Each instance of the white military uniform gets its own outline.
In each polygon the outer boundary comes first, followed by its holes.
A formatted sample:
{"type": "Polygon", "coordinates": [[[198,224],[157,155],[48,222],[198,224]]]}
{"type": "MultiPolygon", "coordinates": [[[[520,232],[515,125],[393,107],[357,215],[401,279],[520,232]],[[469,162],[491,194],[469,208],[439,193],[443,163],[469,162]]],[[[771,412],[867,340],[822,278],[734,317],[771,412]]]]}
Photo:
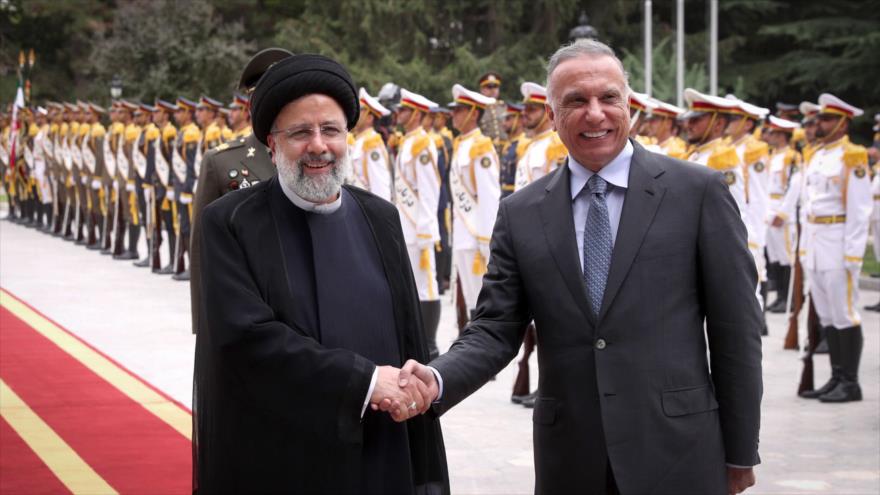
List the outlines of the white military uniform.
{"type": "Polygon", "coordinates": [[[873,198],[873,211],[871,219],[871,228],[873,232],[873,249],[876,260],[880,260],[880,164],[875,164],[874,169],[874,175],[872,182],[871,190],[873,198]]]}
{"type": "Polygon", "coordinates": [[[769,151],[767,144],[748,134],[732,144],[743,167],[745,207],[744,221],[746,221],[749,228],[748,246],[755,260],[757,270],[761,281],[766,280],[766,272],[764,250],[766,243],[766,220],[769,198],[769,170],[766,164],[769,151]]]}
{"type": "Polygon", "coordinates": [[[788,146],[773,151],[769,160],[770,181],[769,186],[769,202],[766,220],[767,230],[766,239],[767,256],[770,262],[786,266],[792,265],[794,259],[797,239],[797,224],[796,211],[802,188],[802,178],[800,156],[795,150],[788,146]],[[776,216],[784,220],[782,227],[774,227],[771,223],[776,216]]]}
{"type": "Polygon", "coordinates": [[[352,163],[352,174],[349,183],[368,191],[386,200],[391,201],[392,195],[392,188],[388,154],[381,136],[371,127],[354,137],[354,142],[350,148],[350,155],[352,163]]]}
{"type": "Polygon", "coordinates": [[[841,329],[861,324],[858,310],[858,277],[867,240],[869,219],[872,211],[871,188],[867,167],[867,153],[864,147],[851,144],[846,136],[834,142],[826,144],[814,152],[805,168],[805,180],[802,203],[803,232],[801,246],[801,262],[810,280],[810,292],[821,324],[841,329]]]}
{"type": "Polygon", "coordinates": [[[439,201],[440,178],[437,166],[437,150],[433,141],[424,129],[420,127],[403,137],[395,163],[395,203],[398,208],[412,268],[421,301],[430,301],[439,299],[436,276],[435,245],[440,239],[437,213],[439,201]]]}
{"type": "Polygon", "coordinates": [[[482,276],[486,272],[489,256],[489,245],[500,200],[499,160],[490,138],[483,136],[480,130],[476,128],[467,134],[460,136],[453,154],[450,170],[450,189],[454,206],[453,221],[453,257],[461,283],[462,291],[468,309],[474,309],[482,284],[482,276]]]}
{"type": "Polygon", "coordinates": [[[517,191],[556,169],[564,162],[567,155],[567,150],[555,130],[549,129],[532,138],[527,145],[523,155],[517,163],[515,178],[514,191],[517,191]]]}

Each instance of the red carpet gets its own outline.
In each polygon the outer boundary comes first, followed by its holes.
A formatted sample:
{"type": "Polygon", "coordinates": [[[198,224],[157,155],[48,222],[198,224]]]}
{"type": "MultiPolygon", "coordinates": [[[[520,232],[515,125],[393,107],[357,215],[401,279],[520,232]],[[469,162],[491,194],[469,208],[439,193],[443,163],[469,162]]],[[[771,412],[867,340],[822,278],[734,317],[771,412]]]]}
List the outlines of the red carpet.
{"type": "MultiPolygon", "coordinates": [[[[0,310],[0,379],[109,485],[119,493],[166,494],[191,492],[191,450],[190,441],[154,415],[2,306],[0,310]]],[[[4,422],[0,444],[0,465],[3,473],[0,479],[0,490],[4,493],[61,493],[69,491],[9,425],[4,422]]]]}

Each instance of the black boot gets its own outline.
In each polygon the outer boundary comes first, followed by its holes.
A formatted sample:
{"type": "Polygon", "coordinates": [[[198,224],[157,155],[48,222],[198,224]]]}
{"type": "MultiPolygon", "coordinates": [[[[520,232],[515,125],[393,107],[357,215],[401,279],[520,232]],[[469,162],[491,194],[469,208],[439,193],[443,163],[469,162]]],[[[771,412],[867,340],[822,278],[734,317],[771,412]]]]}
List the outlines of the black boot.
{"type": "Polygon", "coordinates": [[[811,399],[818,398],[834,389],[839,383],[842,372],[842,367],[839,337],[839,331],[832,327],[820,327],[819,332],[827,335],[825,341],[829,350],[829,354],[831,366],[831,376],[828,382],[818,389],[804,391],[800,393],[800,397],[811,399]]]}
{"type": "Polygon", "coordinates": [[[819,343],[815,350],[814,349],[814,354],[828,354],[830,350],[827,338],[829,333],[831,333],[835,328],[830,326],[828,327],[819,327],[819,343]]]}
{"type": "MultiPolygon", "coordinates": [[[[137,243],[139,236],[139,227],[134,225],[128,225],[128,249],[124,249],[119,253],[113,255],[113,259],[122,260],[138,260],[137,243]]],[[[125,234],[121,230],[120,237],[121,237],[125,234]]],[[[120,241],[120,248],[122,244],[120,241]]]]}
{"type": "Polygon", "coordinates": [[[818,397],[821,402],[837,403],[862,400],[862,393],[858,381],[858,370],[863,344],[863,335],[861,325],[838,330],[834,329],[829,331],[838,334],[838,343],[841,365],[840,379],[835,387],[826,393],[818,397]]]}
{"type": "Polygon", "coordinates": [[[174,249],[176,242],[176,235],[172,232],[168,232],[168,239],[169,263],[159,271],[154,271],[154,273],[165,275],[173,275],[175,272],[175,254],[174,249]]]}
{"type": "Polygon", "coordinates": [[[864,309],[869,311],[880,312],[880,301],[878,301],[878,303],[869,306],[865,306],[864,309]]]}
{"type": "Polygon", "coordinates": [[[172,279],[176,281],[189,281],[190,279],[190,273],[189,269],[187,269],[183,271],[184,272],[174,274],[172,275],[172,279]]]}
{"type": "Polygon", "coordinates": [[[434,301],[420,301],[420,307],[425,339],[429,353],[429,358],[432,360],[440,355],[436,342],[436,336],[441,314],[441,301],[436,300],[434,301]]]}
{"type": "Polygon", "coordinates": [[[779,265],[776,272],[778,276],[776,285],[777,287],[777,299],[766,309],[772,313],[783,313],[786,311],[786,307],[788,300],[789,283],[791,271],[791,265],[779,265]]]}

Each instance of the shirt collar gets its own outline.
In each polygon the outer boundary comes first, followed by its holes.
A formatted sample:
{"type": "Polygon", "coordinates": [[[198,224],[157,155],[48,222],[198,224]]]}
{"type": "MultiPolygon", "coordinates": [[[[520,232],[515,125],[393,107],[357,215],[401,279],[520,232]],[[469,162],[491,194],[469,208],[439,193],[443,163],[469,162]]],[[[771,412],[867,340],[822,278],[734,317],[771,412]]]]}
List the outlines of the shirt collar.
{"type": "Polygon", "coordinates": [[[305,211],[320,214],[329,214],[335,212],[341,207],[342,197],[342,191],[340,190],[338,197],[334,202],[321,204],[312,202],[302,198],[288,188],[283,181],[279,179],[279,183],[284,194],[294,205],[305,211]]]}
{"type": "MultiPolygon", "coordinates": [[[[632,143],[628,140],[620,153],[610,162],[599,171],[598,175],[606,181],[615,187],[625,189],[628,187],[628,180],[631,161],[634,150],[632,143]]],[[[579,163],[569,154],[568,165],[571,175],[571,196],[572,200],[578,196],[588,181],[595,173],[591,171],[579,163]]]]}

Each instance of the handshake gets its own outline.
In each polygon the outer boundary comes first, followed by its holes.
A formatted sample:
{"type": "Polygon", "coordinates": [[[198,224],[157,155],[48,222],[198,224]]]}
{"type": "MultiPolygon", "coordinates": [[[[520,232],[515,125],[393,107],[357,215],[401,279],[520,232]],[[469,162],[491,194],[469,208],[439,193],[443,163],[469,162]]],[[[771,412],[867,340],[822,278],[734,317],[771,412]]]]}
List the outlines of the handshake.
{"type": "Polygon", "coordinates": [[[426,412],[439,395],[439,386],[432,370],[414,360],[408,360],[401,369],[390,366],[378,366],[378,376],[370,400],[370,407],[375,411],[380,411],[388,412],[394,421],[401,422],[426,412]]]}

